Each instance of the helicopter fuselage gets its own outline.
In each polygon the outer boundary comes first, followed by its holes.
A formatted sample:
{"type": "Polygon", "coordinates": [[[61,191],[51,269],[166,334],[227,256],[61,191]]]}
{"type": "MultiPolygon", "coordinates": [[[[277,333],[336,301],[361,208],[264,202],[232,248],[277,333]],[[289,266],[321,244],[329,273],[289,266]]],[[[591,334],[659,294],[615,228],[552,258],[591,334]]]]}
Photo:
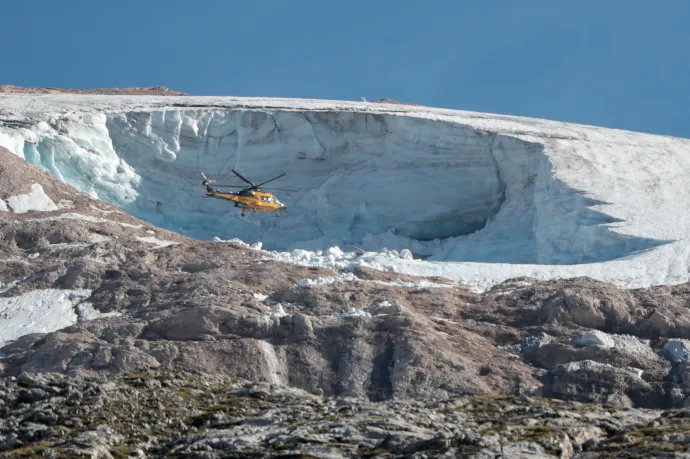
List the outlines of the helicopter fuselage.
{"type": "Polygon", "coordinates": [[[245,209],[250,209],[256,212],[272,212],[279,211],[285,208],[284,204],[277,200],[273,194],[260,191],[246,190],[242,190],[237,192],[206,191],[206,196],[235,202],[236,206],[245,209]]]}
{"type": "MultiPolygon", "coordinates": [[[[255,212],[276,212],[276,216],[280,215],[279,211],[286,209],[285,205],[278,200],[273,194],[265,192],[261,188],[263,185],[288,174],[284,173],[271,179],[258,184],[251,182],[232,168],[232,172],[245,182],[252,186],[248,187],[242,187],[234,185],[215,185],[215,187],[224,187],[243,188],[237,192],[222,192],[210,185],[216,180],[209,180],[202,171],[201,175],[204,179],[202,183],[206,190],[206,197],[212,197],[224,200],[235,202],[235,206],[241,208],[241,215],[244,215],[245,209],[255,212]]],[[[298,191],[296,190],[282,190],[285,191],[298,191]]]]}

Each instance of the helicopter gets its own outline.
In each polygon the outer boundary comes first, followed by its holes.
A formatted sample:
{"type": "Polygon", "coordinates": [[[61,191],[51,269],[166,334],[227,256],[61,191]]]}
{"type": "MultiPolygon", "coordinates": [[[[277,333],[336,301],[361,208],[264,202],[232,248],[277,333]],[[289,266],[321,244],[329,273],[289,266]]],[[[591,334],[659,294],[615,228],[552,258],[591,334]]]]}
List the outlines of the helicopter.
{"type": "MultiPolygon", "coordinates": [[[[233,169],[232,172],[251,186],[225,185],[216,184],[214,187],[243,188],[237,192],[226,192],[215,190],[210,184],[215,183],[215,180],[209,180],[203,172],[200,173],[204,179],[202,183],[206,190],[205,197],[212,197],[235,202],[235,207],[239,207],[243,217],[245,210],[256,212],[276,212],[276,217],[280,216],[280,211],[288,208],[272,194],[263,191],[261,187],[267,183],[287,175],[286,172],[259,184],[255,184],[233,169]]],[[[299,190],[279,189],[275,189],[280,191],[299,192],[299,190]]]]}

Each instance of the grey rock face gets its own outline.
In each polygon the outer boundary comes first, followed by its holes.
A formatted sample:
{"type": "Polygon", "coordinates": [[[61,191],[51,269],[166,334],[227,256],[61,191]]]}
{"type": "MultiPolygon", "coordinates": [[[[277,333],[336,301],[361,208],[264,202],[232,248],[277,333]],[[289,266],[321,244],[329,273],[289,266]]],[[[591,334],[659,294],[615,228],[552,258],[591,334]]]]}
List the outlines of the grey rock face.
{"type": "Polygon", "coordinates": [[[460,396],[442,400],[415,401],[407,399],[371,402],[364,398],[335,398],[315,396],[294,388],[219,376],[154,370],[146,373],[106,375],[85,377],[50,374],[24,373],[16,380],[0,379],[5,406],[0,408],[0,447],[15,457],[50,453],[54,457],[138,457],[157,458],[178,456],[219,458],[228,456],[259,457],[292,456],[339,457],[381,456],[386,457],[618,457],[686,451],[690,420],[684,411],[638,410],[624,407],[612,412],[600,405],[571,403],[521,397],[460,396]],[[27,401],[22,395],[28,388],[52,395],[49,399],[27,401]]]}

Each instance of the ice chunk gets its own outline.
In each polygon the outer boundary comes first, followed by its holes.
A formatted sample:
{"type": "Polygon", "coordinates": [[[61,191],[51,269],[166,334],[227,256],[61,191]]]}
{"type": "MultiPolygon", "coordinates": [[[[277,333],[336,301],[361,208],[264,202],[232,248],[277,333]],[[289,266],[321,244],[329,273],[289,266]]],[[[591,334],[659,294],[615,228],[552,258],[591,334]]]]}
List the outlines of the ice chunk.
{"type": "Polygon", "coordinates": [[[327,254],[335,259],[342,257],[344,253],[339,247],[335,246],[331,247],[327,250],[327,254]]]}
{"type": "Polygon", "coordinates": [[[585,333],[581,336],[573,340],[572,344],[583,347],[592,346],[600,346],[606,348],[614,348],[623,353],[635,355],[644,358],[652,360],[658,358],[655,352],[650,346],[648,340],[643,340],[631,335],[624,335],[610,334],[597,330],[592,330],[585,333]]]}
{"type": "Polygon", "coordinates": [[[540,332],[535,335],[527,337],[520,342],[520,351],[526,353],[533,352],[537,350],[542,346],[551,342],[554,338],[550,335],[544,332],[540,332]]]}
{"type": "Polygon", "coordinates": [[[282,306],[282,304],[276,304],[271,307],[273,317],[274,316],[280,318],[288,315],[284,310],[282,306]]]}
{"type": "Polygon", "coordinates": [[[88,237],[89,242],[96,244],[109,241],[113,239],[112,238],[107,236],[96,233],[90,233],[88,237]]]}
{"type": "Polygon", "coordinates": [[[288,315],[284,310],[281,304],[276,304],[271,307],[271,312],[260,317],[260,322],[265,329],[268,330],[275,325],[279,323],[280,319],[288,315]]]}
{"type": "Polygon", "coordinates": [[[320,278],[312,279],[308,278],[300,280],[297,285],[304,287],[306,286],[317,285],[329,285],[339,283],[355,282],[359,280],[353,273],[349,273],[339,276],[331,276],[320,278]]]}
{"type": "Polygon", "coordinates": [[[11,196],[6,199],[8,205],[14,213],[25,213],[29,211],[54,211],[59,209],[50,197],[46,195],[41,185],[36,183],[31,185],[31,189],[29,193],[21,195],[11,196]]]}
{"type": "Polygon", "coordinates": [[[594,370],[595,371],[601,371],[601,369],[608,368],[606,369],[615,368],[611,364],[605,363],[601,363],[596,361],[590,360],[584,360],[580,361],[570,362],[563,364],[559,365],[559,367],[563,367],[568,373],[575,372],[583,370],[588,371],[594,370]]]}
{"type": "Polygon", "coordinates": [[[140,241],[152,244],[156,246],[155,248],[162,248],[170,246],[180,244],[177,242],[157,239],[156,237],[148,236],[150,237],[137,237],[136,239],[140,241]]]}
{"type": "Polygon", "coordinates": [[[343,319],[341,318],[358,317],[363,317],[370,318],[371,314],[367,312],[360,309],[350,307],[346,312],[340,313],[337,317],[343,319]]]}
{"type": "Polygon", "coordinates": [[[632,367],[625,367],[624,370],[638,377],[639,378],[641,378],[644,372],[644,370],[638,368],[632,367]]]}
{"type": "Polygon", "coordinates": [[[573,340],[572,343],[575,345],[584,347],[591,346],[599,346],[607,348],[615,347],[615,343],[613,339],[607,334],[598,330],[592,330],[573,340]]]}

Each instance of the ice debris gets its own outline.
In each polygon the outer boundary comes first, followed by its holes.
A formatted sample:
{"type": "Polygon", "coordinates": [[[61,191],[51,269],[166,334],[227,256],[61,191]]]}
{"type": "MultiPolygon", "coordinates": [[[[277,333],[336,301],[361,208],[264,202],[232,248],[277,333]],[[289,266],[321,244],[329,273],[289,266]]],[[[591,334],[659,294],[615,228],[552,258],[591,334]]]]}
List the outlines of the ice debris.
{"type": "Polygon", "coordinates": [[[598,330],[592,330],[573,340],[572,344],[582,347],[595,346],[599,346],[607,348],[611,348],[615,347],[615,343],[612,337],[605,333],[598,330]]]}
{"type": "Polygon", "coordinates": [[[343,319],[343,318],[356,317],[362,317],[371,318],[371,314],[367,312],[360,309],[350,307],[346,312],[341,313],[337,315],[337,317],[343,319]]]}
{"type": "Polygon", "coordinates": [[[46,195],[41,185],[36,183],[31,185],[30,192],[26,194],[11,196],[6,199],[8,205],[14,213],[25,213],[29,211],[53,211],[58,210],[57,206],[48,195],[46,195]]]}
{"type": "Polygon", "coordinates": [[[535,351],[554,340],[552,336],[544,332],[540,332],[535,335],[527,337],[520,343],[520,351],[524,353],[530,353],[535,351]]]}

